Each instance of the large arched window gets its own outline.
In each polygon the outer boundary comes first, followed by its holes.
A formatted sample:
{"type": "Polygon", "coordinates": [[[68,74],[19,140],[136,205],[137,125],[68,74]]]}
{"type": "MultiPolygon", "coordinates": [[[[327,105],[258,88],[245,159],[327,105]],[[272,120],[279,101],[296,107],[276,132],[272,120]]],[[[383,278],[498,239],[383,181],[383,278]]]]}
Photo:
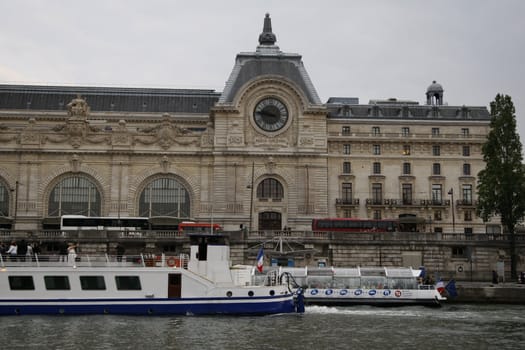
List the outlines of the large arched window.
{"type": "Polygon", "coordinates": [[[179,181],[173,178],[159,178],[148,184],[141,193],[139,201],[139,216],[145,217],[164,216],[168,216],[182,218],[190,218],[190,199],[188,191],[185,188],[179,181]]]}
{"type": "Polygon", "coordinates": [[[101,216],[101,196],[95,184],[89,179],[80,175],[65,177],[55,186],[51,192],[49,199],[48,212],[48,216],[55,217],[65,215],[74,215],[97,216],[101,216]]]}
{"type": "Polygon", "coordinates": [[[0,183],[0,217],[8,217],[9,215],[9,190],[1,181],[0,183]]]}
{"type": "Polygon", "coordinates": [[[282,184],[276,179],[272,178],[267,178],[260,183],[257,188],[257,198],[262,199],[269,199],[267,198],[276,199],[282,199],[284,193],[282,184]]]}

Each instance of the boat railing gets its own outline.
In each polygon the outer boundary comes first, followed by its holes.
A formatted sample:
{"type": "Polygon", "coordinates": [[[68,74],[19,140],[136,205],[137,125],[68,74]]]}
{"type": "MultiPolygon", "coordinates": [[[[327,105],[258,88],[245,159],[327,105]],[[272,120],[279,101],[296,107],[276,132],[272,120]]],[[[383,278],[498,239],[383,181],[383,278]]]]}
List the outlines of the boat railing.
{"type": "Polygon", "coordinates": [[[420,290],[432,290],[436,289],[435,285],[431,284],[421,284],[418,286],[420,290]]]}
{"type": "Polygon", "coordinates": [[[272,270],[267,273],[266,278],[265,285],[270,286],[274,286],[278,284],[279,283],[279,279],[278,270],[272,270]]]}
{"type": "Polygon", "coordinates": [[[126,255],[110,255],[106,254],[102,255],[78,254],[74,258],[67,255],[60,255],[56,254],[48,255],[43,255],[36,254],[29,256],[16,256],[0,255],[0,268],[13,267],[87,267],[169,267],[187,269],[189,258],[188,254],[172,255],[160,254],[162,255],[150,254],[126,255]]]}
{"type": "Polygon", "coordinates": [[[280,285],[287,282],[282,280],[279,269],[273,269],[263,273],[257,273],[254,271],[252,271],[251,278],[251,284],[256,285],[273,286],[280,285]]]}

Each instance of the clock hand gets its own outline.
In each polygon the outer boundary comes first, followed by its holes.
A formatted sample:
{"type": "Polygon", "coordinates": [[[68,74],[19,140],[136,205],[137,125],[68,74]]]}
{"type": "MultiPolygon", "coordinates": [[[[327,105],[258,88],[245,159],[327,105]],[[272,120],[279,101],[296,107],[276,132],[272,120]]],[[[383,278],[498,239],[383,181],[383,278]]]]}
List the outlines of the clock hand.
{"type": "Polygon", "coordinates": [[[271,118],[277,118],[277,117],[274,113],[263,111],[260,112],[261,116],[267,116],[271,118]]]}

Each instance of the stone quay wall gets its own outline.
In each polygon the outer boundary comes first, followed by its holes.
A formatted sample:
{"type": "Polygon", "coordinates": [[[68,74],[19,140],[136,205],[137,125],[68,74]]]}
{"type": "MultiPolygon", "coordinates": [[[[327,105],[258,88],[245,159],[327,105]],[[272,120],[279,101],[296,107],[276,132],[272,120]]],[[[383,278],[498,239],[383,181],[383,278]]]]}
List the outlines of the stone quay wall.
{"type": "MultiPolygon", "coordinates": [[[[510,281],[511,237],[507,235],[475,234],[471,235],[459,234],[408,232],[381,233],[375,232],[351,233],[300,231],[230,231],[224,233],[229,239],[232,264],[254,264],[260,247],[264,248],[266,266],[288,265],[313,267],[322,266],[347,267],[362,266],[410,266],[416,268],[423,266],[434,278],[453,279],[460,281],[492,281],[492,271],[497,272],[501,280],[510,281]]],[[[175,255],[189,252],[189,238],[178,231],[147,231],[135,232],[102,231],[88,232],[34,231],[0,231],[0,241],[5,244],[23,239],[39,246],[42,254],[54,253],[63,242],[76,242],[79,246],[79,254],[101,253],[114,254],[117,243],[123,244],[126,248],[126,254],[138,254],[142,253],[175,255]]],[[[525,235],[519,234],[514,237],[517,272],[525,271],[525,235]]]]}

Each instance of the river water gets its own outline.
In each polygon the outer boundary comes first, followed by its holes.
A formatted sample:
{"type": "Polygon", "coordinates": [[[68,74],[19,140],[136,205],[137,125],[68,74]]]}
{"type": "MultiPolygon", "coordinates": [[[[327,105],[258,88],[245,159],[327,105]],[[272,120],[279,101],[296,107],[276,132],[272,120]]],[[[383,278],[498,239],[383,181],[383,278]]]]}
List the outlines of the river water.
{"type": "Polygon", "coordinates": [[[177,316],[169,317],[104,315],[100,316],[9,316],[0,318],[1,348],[6,349],[184,349],[305,349],[441,349],[451,348],[472,349],[519,349],[525,347],[525,305],[463,304],[448,304],[439,309],[415,306],[409,307],[383,308],[364,306],[340,307],[307,306],[305,315],[293,314],[256,317],[204,316],[177,316]]]}

